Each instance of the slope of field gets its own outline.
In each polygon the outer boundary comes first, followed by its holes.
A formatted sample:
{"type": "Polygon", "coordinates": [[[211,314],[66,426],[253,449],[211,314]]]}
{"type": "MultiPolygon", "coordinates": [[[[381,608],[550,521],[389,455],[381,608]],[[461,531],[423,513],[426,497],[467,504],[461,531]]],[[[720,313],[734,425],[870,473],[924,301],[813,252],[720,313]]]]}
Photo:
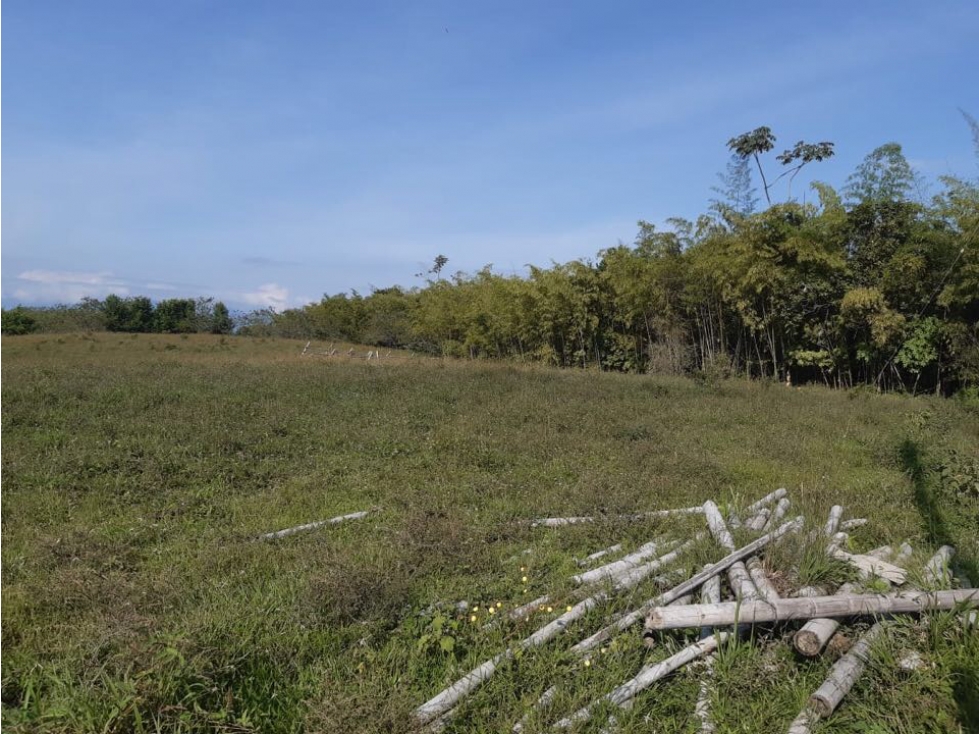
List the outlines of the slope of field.
{"type": "MultiPolygon", "coordinates": [[[[561,600],[578,557],[619,541],[633,547],[655,534],[689,535],[699,519],[626,524],[611,515],[717,501],[739,506],[783,485],[812,525],[820,525],[834,502],[871,521],[852,536],[856,551],[908,540],[924,558],[944,541],[959,546],[961,568],[976,577],[976,499],[946,505],[936,465],[946,456],[971,456],[979,442],[977,412],[955,401],[729,381],[716,382],[422,359],[396,353],[367,361],[367,348],[301,357],[303,342],[222,337],[93,334],[3,338],[2,617],[4,730],[63,732],[192,731],[408,731],[412,708],[564,609],[540,610],[530,621],[485,625],[490,604],[502,612],[548,591],[561,600]],[[360,510],[372,510],[367,519],[257,543],[258,534],[360,510]],[[594,525],[535,530],[520,522],[540,515],[609,515],[594,525]]],[[[826,732],[957,732],[979,725],[979,642],[940,614],[932,624],[898,626],[892,642],[920,647],[928,665],[913,676],[902,674],[883,648],[826,732]]],[[[522,656],[470,698],[450,726],[459,731],[506,731],[546,687],[564,682],[555,706],[564,716],[632,676],[648,654],[637,633],[623,635],[587,669],[566,653],[569,645],[600,626],[604,610],[581,621],[577,633],[522,656]]],[[[832,663],[829,658],[800,663],[780,641],[763,639],[725,649],[717,666],[717,732],[782,732],[832,663]]],[[[697,676],[684,670],[619,717],[620,731],[696,731],[697,676]]],[[[651,595],[648,587],[636,590],[632,603],[651,595]]]]}

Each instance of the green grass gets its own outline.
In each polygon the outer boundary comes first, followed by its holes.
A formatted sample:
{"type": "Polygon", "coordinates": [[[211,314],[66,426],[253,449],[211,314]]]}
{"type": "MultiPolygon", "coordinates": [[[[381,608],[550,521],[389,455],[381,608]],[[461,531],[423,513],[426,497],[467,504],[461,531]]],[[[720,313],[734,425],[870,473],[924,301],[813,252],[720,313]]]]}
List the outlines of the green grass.
{"type": "MultiPolygon", "coordinates": [[[[633,548],[656,533],[682,537],[699,527],[697,519],[624,524],[613,515],[715,501],[737,507],[782,485],[813,526],[821,525],[832,503],[872,521],[852,535],[855,551],[909,540],[917,569],[942,541],[958,546],[960,568],[976,577],[978,498],[949,492],[936,469],[946,455],[970,456],[979,442],[976,408],[953,401],[730,381],[720,382],[433,360],[395,353],[379,364],[357,357],[299,357],[303,342],[212,337],[90,334],[3,339],[3,722],[5,731],[84,732],[409,731],[411,711],[443,687],[564,610],[576,557],[620,541],[633,548]],[[555,611],[482,629],[488,603],[510,608],[547,592],[556,596],[555,611]],[[259,533],[369,508],[370,518],[269,542],[255,542],[259,533]],[[516,521],[565,513],[608,516],[594,525],[533,530],[516,521]],[[461,599],[481,606],[476,624],[453,607],[461,599]]],[[[976,730],[979,647],[949,614],[919,624],[903,623],[890,632],[923,652],[931,665],[923,675],[902,677],[885,646],[825,732],[950,732],[976,730]]],[[[621,636],[586,669],[566,648],[601,625],[605,615],[653,595],[651,583],[593,613],[556,642],[520,657],[465,701],[450,731],[506,731],[550,684],[562,683],[553,708],[534,719],[541,728],[597,698],[682,642],[676,635],[647,652],[637,632],[621,636]]],[[[794,659],[779,629],[725,649],[718,660],[716,707],[718,732],[783,731],[832,661],[794,659]]],[[[624,731],[694,732],[698,671],[690,669],[655,687],[618,718],[624,731]]],[[[779,570],[802,560],[780,583],[840,582],[847,570],[821,561],[800,541],[789,541],[769,554],[779,570]]],[[[718,555],[707,545],[688,557],[686,568],[718,555]]]]}

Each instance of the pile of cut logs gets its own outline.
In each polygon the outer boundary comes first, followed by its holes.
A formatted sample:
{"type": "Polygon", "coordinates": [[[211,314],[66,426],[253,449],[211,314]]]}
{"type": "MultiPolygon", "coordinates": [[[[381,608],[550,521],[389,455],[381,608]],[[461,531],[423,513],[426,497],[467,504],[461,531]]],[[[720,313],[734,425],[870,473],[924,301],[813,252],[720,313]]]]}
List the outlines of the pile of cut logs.
{"type": "MultiPolygon", "coordinates": [[[[849,532],[868,522],[864,519],[843,520],[843,507],[833,506],[824,525],[808,530],[812,540],[825,545],[826,554],[850,565],[861,582],[844,584],[832,593],[827,589],[806,586],[783,598],[774,587],[760,554],[768,546],[788,534],[805,532],[803,516],[783,521],[791,505],[783,488],[753,503],[738,515],[732,512],[725,518],[715,502],[707,501],[702,506],[625,516],[621,519],[667,518],[678,515],[703,515],[706,528],[686,542],[652,541],[617,559],[622,544],[599,550],[578,562],[583,566],[616,559],[574,576],[581,589],[568,610],[528,636],[484,662],[414,710],[417,723],[437,732],[451,720],[467,696],[501,669],[520,651],[541,646],[565,633],[572,624],[622,592],[652,579],[665,590],[626,613],[613,615],[601,629],[571,646],[571,653],[586,658],[609,639],[643,622],[646,643],[654,647],[666,630],[700,629],[699,639],[669,657],[649,665],[603,697],[555,722],[554,729],[571,728],[602,710],[630,707],[642,691],[696,659],[704,659],[700,694],[695,711],[703,732],[714,732],[710,708],[712,654],[729,638],[744,637],[754,624],[789,633],[796,651],[803,656],[819,656],[845,621],[863,619],[877,622],[838,660],[788,730],[790,734],[806,734],[817,719],[831,716],[864,670],[872,644],[895,615],[917,615],[936,610],[959,610],[964,624],[975,626],[979,593],[963,581],[954,579],[948,567],[954,550],[944,545],[918,573],[909,575],[905,567],[913,552],[907,542],[897,549],[882,547],[861,555],[845,551],[849,532]],[[711,536],[727,554],[684,579],[668,569],[697,543],[711,536]],[[757,537],[738,548],[730,531],[735,527],[754,532],[757,537]],[[726,577],[731,599],[722,601],[722,577],[726,577]],[[864,591],[871,581],[875,593],[864,591]]],[[[517,733],[528,727],[536,711],[552,705],[558,687],[549,688],[512,728],[517,733]]],[[[542,518],[531,522],[532,527],[552,528],[595,521],[591,517],[542,518]]],[[[510,612],[511,618],[521,618],[550,600],[546,595],[510,612]]],[[[615,731],[616,721],[611,716],[606,731],[615,731]]]]}

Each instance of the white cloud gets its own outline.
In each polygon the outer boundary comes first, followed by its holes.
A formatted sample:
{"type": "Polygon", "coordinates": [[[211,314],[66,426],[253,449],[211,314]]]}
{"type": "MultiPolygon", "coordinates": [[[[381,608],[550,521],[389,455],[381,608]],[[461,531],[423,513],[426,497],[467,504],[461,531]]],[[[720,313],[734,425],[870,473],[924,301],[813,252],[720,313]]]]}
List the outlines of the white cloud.
{"type": "Polygon", "coordinates": [[[20,285],[14,291],[14,296],[22,301],[32,303],[74,303],[85,297],[103,297],[112,293],[122,296],[129,295],[130,289],[124,281],[113,276],[112,272],[55,271],[37,269],[23,272],[16,277],[20,285]]]}
{"type": "Polygon", "coordinates": [[[249,305],[260,307],[270,307],[277,310],[282,310],[289,307],[289,290],[275,283],[264,284],[259,286],[256,291],[243,293],[239,295],[240,300],[249,305]]]}

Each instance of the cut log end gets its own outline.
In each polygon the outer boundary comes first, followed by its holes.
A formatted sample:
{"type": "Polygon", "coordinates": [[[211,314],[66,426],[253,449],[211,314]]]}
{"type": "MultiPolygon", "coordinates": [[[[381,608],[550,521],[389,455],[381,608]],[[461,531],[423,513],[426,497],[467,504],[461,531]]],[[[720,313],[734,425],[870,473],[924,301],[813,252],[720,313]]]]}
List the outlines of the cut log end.
{"type": "Polygon", "coordinates": [[[823,646],[823,641],[818,634],[810,630],[800,629],[795,635],[793,639],[793,644],[796,650],[801,654],[807,657],[816,657],[822,652],[823,646]]]}

